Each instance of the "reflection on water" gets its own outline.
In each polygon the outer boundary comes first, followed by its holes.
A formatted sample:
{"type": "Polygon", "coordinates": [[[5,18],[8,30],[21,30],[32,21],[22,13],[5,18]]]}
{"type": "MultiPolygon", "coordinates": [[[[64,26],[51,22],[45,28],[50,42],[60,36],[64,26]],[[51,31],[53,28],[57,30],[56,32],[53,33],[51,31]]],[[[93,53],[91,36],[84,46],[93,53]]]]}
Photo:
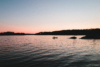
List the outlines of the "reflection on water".
{"type": "Polygon", "coordinates": [[[68,39],[72,36],[58,36],[57,35],[58,39],[52,39],[53,36],[41,36],[31,35],[29,36],[0,36],[0,67],[100,67],[100,40],[98,39],[93,39],[89,40],[79,39],[79,38],[83,37],[81,36],[76,36],[78,39],[68,39]]]}

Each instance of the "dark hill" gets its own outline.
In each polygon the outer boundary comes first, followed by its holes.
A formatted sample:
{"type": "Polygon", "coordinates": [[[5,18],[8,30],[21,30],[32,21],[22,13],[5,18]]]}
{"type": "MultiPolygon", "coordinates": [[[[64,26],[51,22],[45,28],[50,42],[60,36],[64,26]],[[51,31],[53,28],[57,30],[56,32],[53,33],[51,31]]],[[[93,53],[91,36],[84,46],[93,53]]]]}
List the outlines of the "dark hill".
{"type": "Polygon", "coordinates": [[[34,34],[37,35],[87,35],[91,34],[95,35],[98,34],[99,36],[100,32],[100,29],[96,28],[98,29],[81,29],[69,30],[63,30],[59,31],[47,32],[41,32],[34,34]]]}

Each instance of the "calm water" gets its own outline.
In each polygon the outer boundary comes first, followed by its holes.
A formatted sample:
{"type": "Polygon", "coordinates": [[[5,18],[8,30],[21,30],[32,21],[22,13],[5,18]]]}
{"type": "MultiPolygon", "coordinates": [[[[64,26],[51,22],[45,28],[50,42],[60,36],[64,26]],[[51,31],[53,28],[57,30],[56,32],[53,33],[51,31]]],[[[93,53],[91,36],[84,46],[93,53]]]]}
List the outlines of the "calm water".
{"type": "Polygon", "coordinates": [[[99,39],[95,40],[97,39],[93,39],[89,40],[79,39],[83,36],[78,36],[77,35],[78,39],[71,39],[68,38],[72,36],[58,36],[57,35],[58,39],[52,39],[53,36],[43,36],[32,35],[28,36],[0,36],[0,67],[100,67],[100,41],[99,39]]]}

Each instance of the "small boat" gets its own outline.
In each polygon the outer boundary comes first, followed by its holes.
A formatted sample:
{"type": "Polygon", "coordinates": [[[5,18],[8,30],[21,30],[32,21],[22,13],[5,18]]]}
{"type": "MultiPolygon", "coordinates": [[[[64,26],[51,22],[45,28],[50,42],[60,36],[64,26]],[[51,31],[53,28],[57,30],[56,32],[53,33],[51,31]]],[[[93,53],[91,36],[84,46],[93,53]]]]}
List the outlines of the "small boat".
{"type": "Polygon", "coordinates": [[[59,37],[53,37],[53,39],[57,39],[59,37]]]}

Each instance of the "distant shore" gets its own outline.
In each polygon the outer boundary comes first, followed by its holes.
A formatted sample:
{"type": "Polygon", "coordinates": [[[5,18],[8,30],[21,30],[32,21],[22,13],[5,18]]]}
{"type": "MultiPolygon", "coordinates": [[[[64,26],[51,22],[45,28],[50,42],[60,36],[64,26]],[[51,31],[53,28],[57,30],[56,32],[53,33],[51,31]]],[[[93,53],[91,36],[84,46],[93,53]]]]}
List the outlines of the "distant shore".
{"type": "Polygon", "coordinates": [[[0,32],[0,36],[11,35],[35,35],[33,34],[32,34],[20,33],[8,32],[2,32],[1,34],[0,32]]]}
{"type": "Polygon", "coordinates": [[[100,29],[98,28],[94,29],[81,29],[67,30],[56,31],[50,32],[41,32],[34,34],[37,35],[85,35],[87,36],[80,38],[83,39],[100,39],[100,29]]]}
{"type": "Polygon", "coordinates": [[[41,32],[34,34],[37,35],[83,35],[96,34],[100,34],[100,29],[98,28],[94,29],[79,29],[67,30],[54,31],[50,32],[41,32]]]}
{"type": "Polygon", "coordinates": [[[35,34],[31,34],[21,33],[7,32],[0,33],[0,36],[9,35],[85,35],[87,36],[80,38],[83,39],[100,39],[100,29],[98,28],[94,29],[79,29],[67,30],[63,30],[50,32],[40,32],[35,34]]]}

